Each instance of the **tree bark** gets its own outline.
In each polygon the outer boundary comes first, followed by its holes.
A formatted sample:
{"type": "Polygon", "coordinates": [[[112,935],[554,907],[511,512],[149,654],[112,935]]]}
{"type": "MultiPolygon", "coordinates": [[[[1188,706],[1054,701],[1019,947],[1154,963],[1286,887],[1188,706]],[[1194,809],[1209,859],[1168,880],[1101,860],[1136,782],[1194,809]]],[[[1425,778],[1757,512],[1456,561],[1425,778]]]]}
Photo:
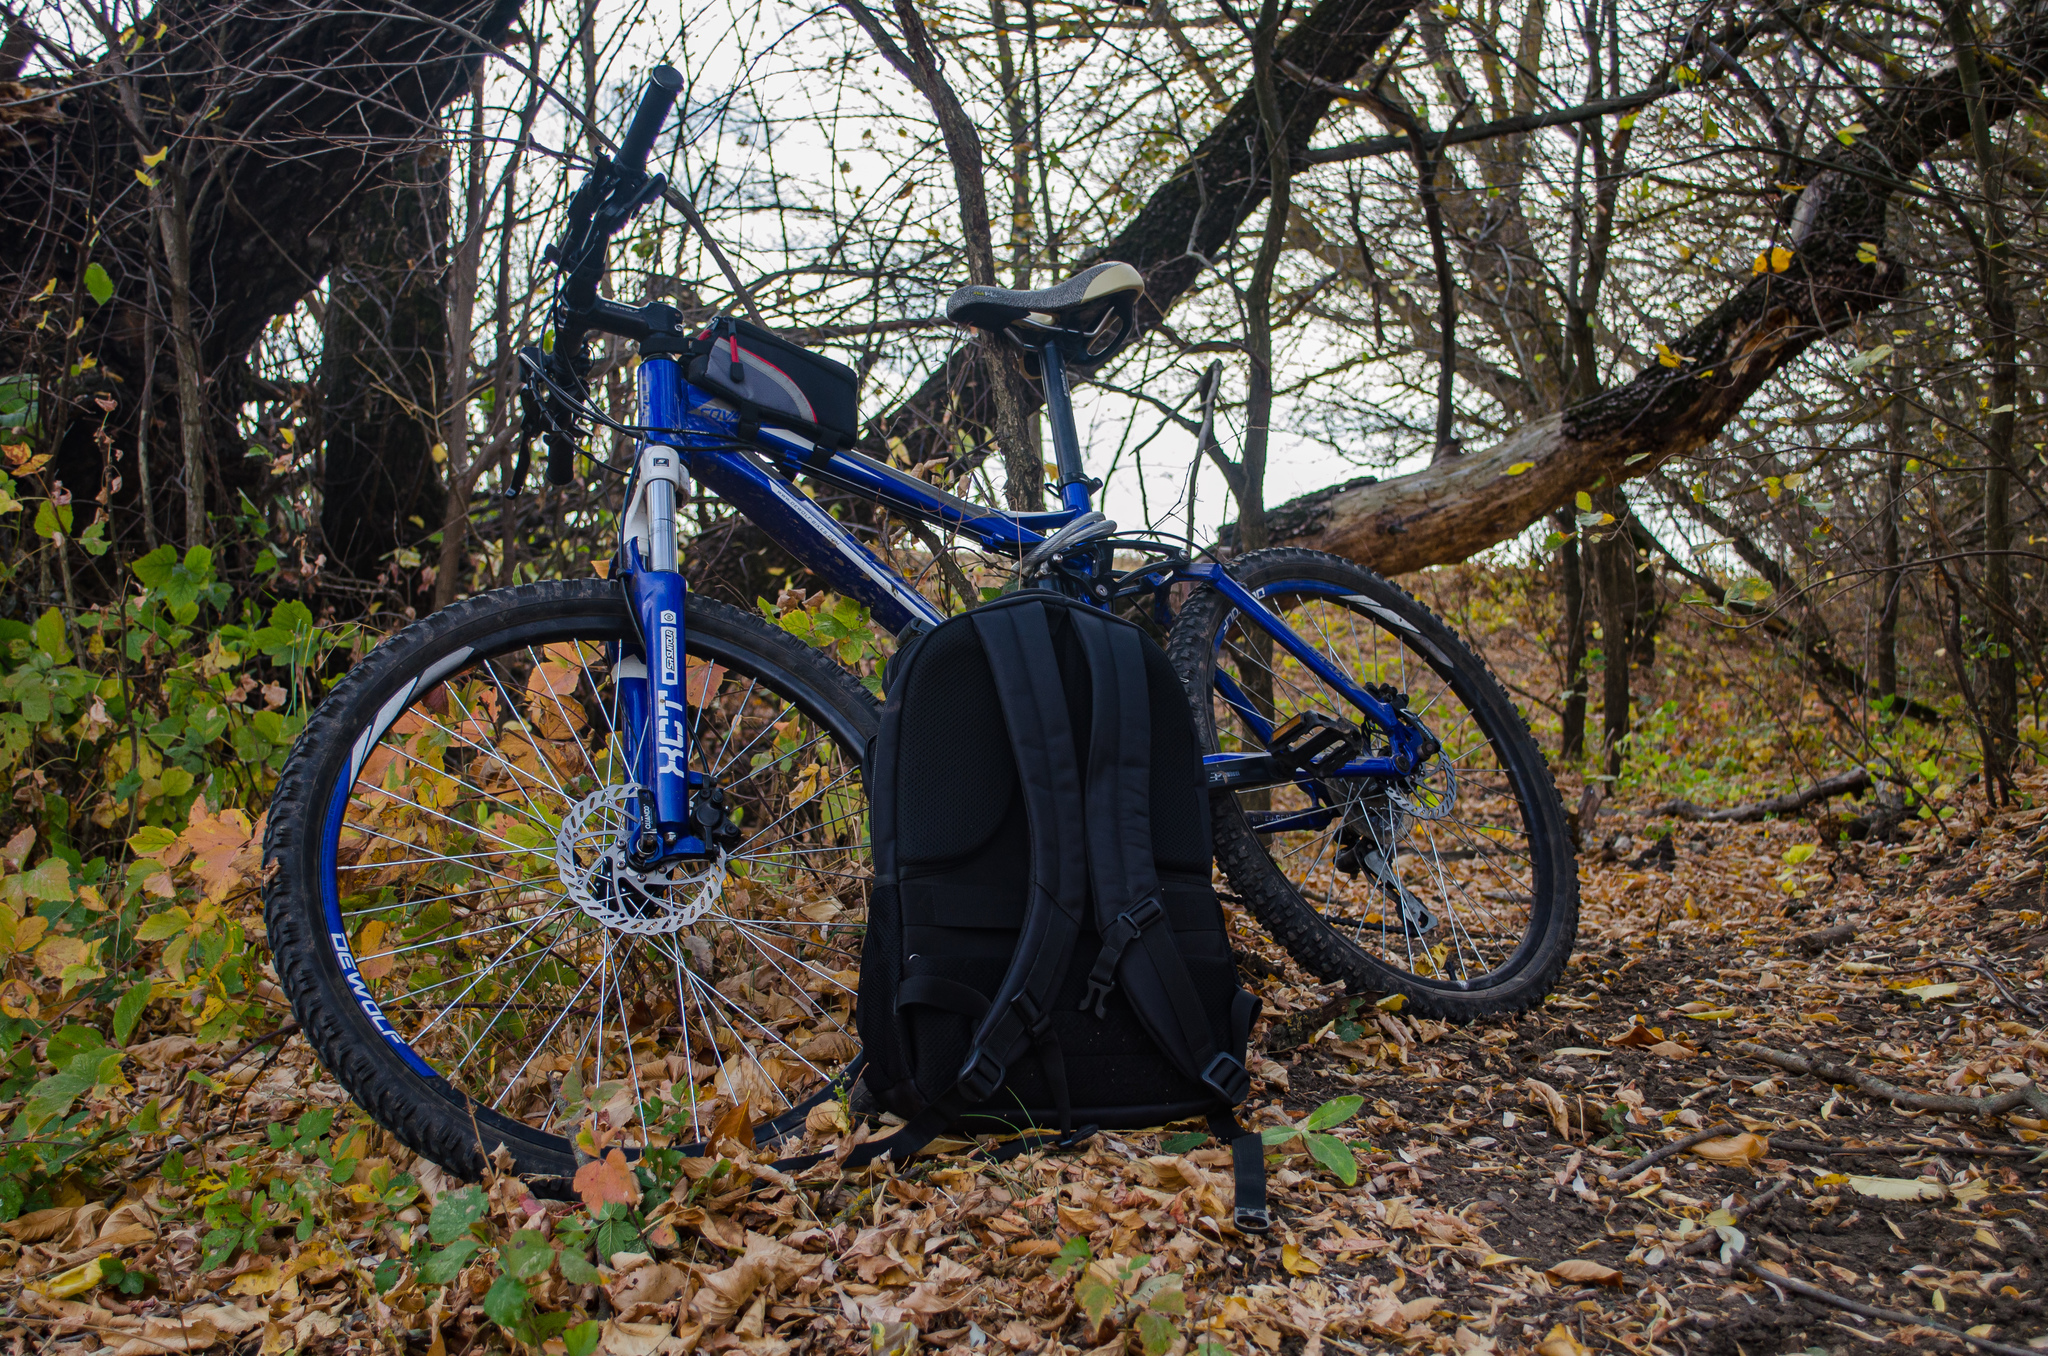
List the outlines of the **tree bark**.
{"type": "Polygon", "coordinates": [[[370,191],[332,271],[319,382],[323,442],[321,527],[331,562],[358,579],[370,579],[387,570],[393,551],[416,545],[442,525],[444,490],[433,447],[444,442],[438,420],[450,388],[450,324],[445,257],[448,227],[448,157],[436,148],[393,162],[388,181],[370,191]]]}
{"type": "Polygon", "coordinates": [[[0,299],[12,310],[53,276],[77,286],[76,242],[89,239],[115,287],[112,304],[87,308],[78,348],[97,360],[89,378],[68,378],[49,337],[18,326],[0,336],[0,370],[47,373],[46,397],[74,401],[105,392],[121,403],[109,431],[132,439],[151,336],[170,339],[172,392],[180,416],[176,455],[152,477],[159,486],[182,479],[189,493],[184,531],[203,537],[208,485],[245,475],[238,457],[210,466],[213,434],[233,428],[241,362],[272,317],[286,312],[319,283],[338,253],[350,207],[390,157],[414,146],[441,108],[461,91],[478,59],[475,37],[493,43],[508,30],[519,0],[420,0],[403,14],[324,0],[269,0],[233,5],[217,0],[165,0],[128,50],[83,57],[77,75],[49,88],[52,98],[9,123],[0,137],[0,237],[17,242],[0,257],[0,299]],[[144,146],[167,152],[165,182],[155,191],[137,182],[144,146]],[[153,199],[173,187],[182,195],[182,228],[171,231],[153,199]],[[189,323],[152,312],[152,295],[190,308],[189,323]],[[120,105],[130,81],[140,95],[133,118],[120,105]]]}
{"type": "MultiPolygon", "coordinates": [[[[1970,105],[1954,67],[1887,93],[1867,118],[1875,133],[1810,163],[1807,185],[1792,201],[1790,269],[1752,278],[1671,346],[1682,358],[1677,369],[1650,364],[1631,382],[1525,426],[1494,447],[1395,478],[1315,492],[1268,511],[1271,540],[1332,550],[1392,574],[1458,561],[1514,536],[1579,490],[1636,476],[1706,446],[1774,374],[1814,342],[1888,302],[1903,282],[1903,269],[1881,255],[1872,263],[1857,260],[1859,244],[1884,240],[1889,196],[1923,158],[1970,132],[1970,105]]],[[[2048,10],[2029,7],[1994,34],[1995,63],[1985,62],[1981,104],[1988,122],[2010,117],[2048,56],[2048,10]]]]}
{"type": "Polygon", "coordinates": [[[1588,691],[1585,669],[1587,650],[1586,588],[1580,535],[1569,511],[1558,512],[1559,530],[1564,536],[1559,558],[1560,581],[1564,604],[1562,624],[1565,632],[1560,758],[1571,762],[1583,757],[1588,691]]]}

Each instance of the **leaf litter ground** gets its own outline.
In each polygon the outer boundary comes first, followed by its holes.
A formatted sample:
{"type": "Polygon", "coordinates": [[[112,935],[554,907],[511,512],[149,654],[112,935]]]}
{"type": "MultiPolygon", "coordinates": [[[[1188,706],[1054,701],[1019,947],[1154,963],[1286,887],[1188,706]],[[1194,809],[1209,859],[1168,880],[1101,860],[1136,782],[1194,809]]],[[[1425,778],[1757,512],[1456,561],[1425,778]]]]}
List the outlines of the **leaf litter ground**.
{"type": "MultiPolygon", "coordinates": [[[[18,1353],[393,1353],[675,1356],[692,1351],[1234,1352],[1841,1353],[1872,1345],[1961,1352],[1960,1331],[2011,1349],[2043,1346],[2046,1118],[2030,1104],[2000,1117],[1916,1114],[1859,1088],[1794,1075],[1735,1048],[1738,1042],[1842,1064],[1916,1092],[1990,1096],[2026,1085],[2048,1068],[2042,952],[2048,948],[2048,811],[1965,814],[1912,844],[1819,844],[1809,822],[1676,827],[1620,809],[1584,862],[1581,949],[1556,995],[1537,1013],[1455,1029],[1310,982],[1255,933],[1240,936],[1247,975],[1264,997],[1251,1119],[1268,1132],[1276,1229],[1261,1241],[1231,1231],[1228,1155],[1192,1125],[1099,1136],[1087,1151],[989,1164],[954,1154],[871,1180],[823,1166],[792,1180],[731,1121],[715,1155],[632,1167],[604,1152],[572,1183],[454,1182],[356,1113],[295,1036],[275,983],[258,985],[279,1029],[227,1048],[171,1033],[126,1048],[115,1072],[87,1037],[43,1060],[82,1073],[62,1091],[93,1124],[126,1128],[121,1158],[61,1179],[50,1203],[3,1225],[8,1335],[18,1353]],[[1878,1320],[1774,1288],[1773,1275],[1893,1314],[1878,1320]],[[1633,1160],[1717,1126],[1723,1133],[1641,1168],[1633,1160]]],[[[807,1146],[844,1149],[870,1131],[829,1105],[812,1116],[807,1146]]],[[[2033,805],[2048,803],[2048,777],[2024,785],[2033,805]]]]}

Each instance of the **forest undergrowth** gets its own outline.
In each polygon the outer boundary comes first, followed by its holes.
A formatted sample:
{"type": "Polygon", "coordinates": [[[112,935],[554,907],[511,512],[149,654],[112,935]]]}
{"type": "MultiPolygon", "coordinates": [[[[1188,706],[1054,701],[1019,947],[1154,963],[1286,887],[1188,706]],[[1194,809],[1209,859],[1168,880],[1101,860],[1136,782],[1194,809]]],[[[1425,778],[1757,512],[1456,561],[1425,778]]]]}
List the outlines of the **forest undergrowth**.
{"type": "MultiPolygon", "coordinates": [[[[2048,1256],[2048,1098],[2031,1089],[2048,1064],[2048,773],[2023,766],[2011,805],[1987,806],[1964,733],[1902,722],[1859,734],[1769,647],[1710,610],[1672,612],[1638,678],[1635,732],[1616,780],[1558,761],[1559,789],[1580,814],[1583,923],[1567,978],[1539,1011],[1455,1029],[1316,981],[1234,914],[1245,979],[1263,1000],[1247,1114],[1266,1133],[1276,1225],[1264,1240],[1233,1232],[1228,1154],[1196,1124],[1098,1135],[1085,1151],[983,1163],[955,1143],[895,1174],[778,1170],[776,1155],[848,1149],[874,1131],[834,1103],[813,1110],[802,1145],[756,1146],[745,1114],[726,1116],[702,1158],[660,1149],[630,1165],[591,1122],[591,1160],[571,1183],[460,1182],[412,1155],[351,1105],[300,1038],[263,946],[259,847],[270,780],[322,684],[374,639],[288,601],[232,614],[207,552],[163,549],[135,564],[135,590],[116,607],[0,624],[7,656],[0,742],[14,779],[0,893],[0,1325],[18,1353],[343,1352],[669,1356],[692,1351],[1196,1352],[1840,1353],[1870,1343],[1920,1350],[2038,1350],[2048,1256]],[[1890,802],[1819,801],[1799,816],[1710,823],[1685,816],[1795,790],[1856,765],[1859,752],[1889,782],[1890,802]]],[[[1542,647],[1541,575],[1472,566],[1419,581],[1521,697],[1546,748],[1557,748],[1556,667],[1542,647]]]]}

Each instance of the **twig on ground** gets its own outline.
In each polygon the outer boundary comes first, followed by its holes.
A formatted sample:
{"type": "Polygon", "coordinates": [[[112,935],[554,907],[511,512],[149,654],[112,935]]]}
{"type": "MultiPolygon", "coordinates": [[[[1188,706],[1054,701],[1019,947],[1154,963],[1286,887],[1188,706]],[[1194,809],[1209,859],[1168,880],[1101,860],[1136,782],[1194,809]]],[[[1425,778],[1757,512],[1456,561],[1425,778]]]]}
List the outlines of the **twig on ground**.
{"type": "MultiPolygon", "coordinates": [[[[1788,1176],[1779,1180],[1769,1189],[1748,1203],[1732,1211],[1732,1218],[1738,1223],[1766,1207],[1793,1184],[1793,1179],[1788,1176]]],[[[1701,1250],[1711,1241],[1719,1241],[1719,1234],[1711,1228],[1702,1231],[1694,1238],[1681,1245],[1677,1251],[1681,1255],[1688,1254],[1701,1250]]]]}
{"type": "Polygon", "coordinates": [[[1792,1278],[1778,1271],[1766,1270],[1746,1256],[1737,1256],[1732,1263],[1736,1268],[1766,1283],[1797,1295],[1868,1318],[1905,1326],[1929,1329],[1977,1347],[2007,1356],[2040,1356],[2039,1351],[1979,1337],[1929,1321],[1925,1317],[1865,1304],[1792,1278]]]}
{"type": "Polygon", "coordinates": [[[1827,1060],[1781,1052],[1746,1041],[1732,1042],[1732,1048],[1753,1058],[1796,1073],[1818,1077],[1832,1083],[1847,1084],[1907,1108],[1953,1114],[1980,1116],[2000,1116],[2024,1104],[2048,1112],[2048,1095],[2031,1083],[1991,1097],[1979,1098],[1913,1092],[1856,1069],[1827,1060]]]}
{"type": "Polygon", "coordinates": [[[2032,1159],[2037,1156],[2034,1150],[2009,1147],[1977,1147],[1917,1144],[1852,1146],[1832,1145],[1810,1141],[1772,1136],[1771,1143],[1774,1150],[1820,1155],[1850,1156],[1862,1154],[1877,1156],[1909,1156],[1915,1154],[1951,1154],[1966,1156],[2032,1159]]]}
{"type": "Polygon", "coordinates": [[[1825,779],[1799,792],[1719,810],[1709,810],[1682,799],[1675,799],[1656,806],[1652,813],[1697,822],[1727,823],[1758,822],[1769,816],[1788,814],[1837,795],[1859,793],[1869,789],[1872,779],[1867,771],[1859,769],[1825,779]]]}
{"type": "Polygon", "coordinates": [[[1714,1125],[1667,1144],[1639,1158],[1630,1160],[1600,1174],[1602,1181],[1612,1181],[1618,1178],[1632,1178],[1655,1164],[1691,1148],[1704,1141],[1737,1133],[1735,1127],[1727,1122],[1719,1122],[1714,1125]]]}

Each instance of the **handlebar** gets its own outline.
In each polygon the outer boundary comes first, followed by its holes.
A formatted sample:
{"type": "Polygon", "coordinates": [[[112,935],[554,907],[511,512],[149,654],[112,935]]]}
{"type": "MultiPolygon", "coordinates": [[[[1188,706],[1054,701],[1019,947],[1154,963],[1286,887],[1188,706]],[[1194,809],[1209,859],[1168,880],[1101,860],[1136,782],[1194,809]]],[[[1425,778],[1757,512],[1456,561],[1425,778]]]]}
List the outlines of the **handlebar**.
{"type": "Polygon", "coordinates": [[[644,171],[645,160],[682,87],[682,77],[674,67],[658,64],[652,71],[632,121],[614,157],[614,165],[630,174],[644,171]]]}
{"type": "MultiPolygon", "coordinates": [[[[552,381],[565,389],[581,391],[589,370],[585,339],[592,317],[607,307],[595,290],[603,273],[605,248],[611,237],[665,189],[665,178],[645,173],[645,161],[681,90],[683,77],[670,65],[655,66],[626,133],[613,156],[599,158],[570,202],[567,231],[547,255],[566,275],[554,309],[555,343],[545,362],[552,381]]],[[[542,433],[547,447],[546,480],[563,486],[573,479],[576,423],[572,410],[552,392],[536,391],[527,431],[542,433]]]]}

